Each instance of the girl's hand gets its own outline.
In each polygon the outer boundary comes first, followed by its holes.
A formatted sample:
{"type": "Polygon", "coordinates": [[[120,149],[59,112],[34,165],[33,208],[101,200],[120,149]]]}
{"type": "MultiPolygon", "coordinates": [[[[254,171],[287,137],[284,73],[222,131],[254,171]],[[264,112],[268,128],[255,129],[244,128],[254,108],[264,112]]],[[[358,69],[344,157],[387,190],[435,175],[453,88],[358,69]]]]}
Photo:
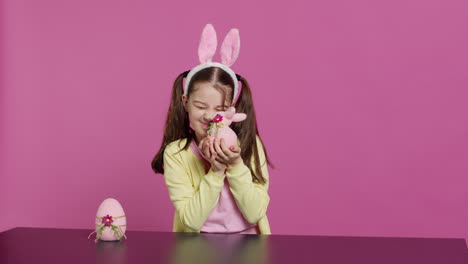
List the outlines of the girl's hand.
{"type": "Polygon", "coordinates": [[[241,155],[241,149],[238,145],[234,145],[229,148],[226,145],[223,138],[220,139],[216,138],[214,144],[214,150],[215,148],[217,154],[216,161],[226,164],[228,168],[234,167],[235,166],[243,162],[241,155]]]}
{"type": "Polygon", "coordinates": [[[213,143],[213,141],[208,137],[206,137],[201,140],[199,144],[199,148],[202,152],[204,156],[208,159],[211,165],[211,169],[220,176],[224,174],[226,169],[227,169],[227,165],[223,163],[216,160],[216,159],[218,155],[214,148],[213,143]]]}

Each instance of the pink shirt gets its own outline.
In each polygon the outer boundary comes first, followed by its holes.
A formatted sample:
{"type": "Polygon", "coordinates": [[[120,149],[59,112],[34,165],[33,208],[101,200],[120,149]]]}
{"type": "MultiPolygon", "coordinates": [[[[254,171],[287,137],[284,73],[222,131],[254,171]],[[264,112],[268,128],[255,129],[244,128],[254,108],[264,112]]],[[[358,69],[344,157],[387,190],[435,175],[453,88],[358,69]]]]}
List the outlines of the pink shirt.
{"type": "MultiPolygon", "coordinates": [[[[256,224],[251,224],[247,222],[240,211],[230,190],[229,189],[229,183],[226,177],[224,183],[218,202],[211,212],[201,229],[200,232],[219,233],[228,233],[251,234],[258,234],[256,224]]],[[[190,146],[193,152],[204,162],[206,167],[210,168],[210,163],[205,160],[194,140],[193,140],[190,146]]]]}

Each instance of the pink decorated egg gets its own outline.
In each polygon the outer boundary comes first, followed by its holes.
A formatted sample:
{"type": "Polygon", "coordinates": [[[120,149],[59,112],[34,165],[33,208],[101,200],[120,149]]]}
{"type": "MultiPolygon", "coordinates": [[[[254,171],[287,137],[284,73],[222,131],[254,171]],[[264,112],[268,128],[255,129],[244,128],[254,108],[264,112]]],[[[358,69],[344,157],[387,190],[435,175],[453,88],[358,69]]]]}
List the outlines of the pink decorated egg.
{"type": "Polygon", "coordinates": [[[99,239],[106,241],[113,241],[123,239],[126,229],[126,217],[123,208],[119,202],[115,199],[111,198],[107,198],[102,202],[98,208],[96,215],[95,222],[95,230],[98,236],[100,233],[99,239]]]}
{"type": "Polygon", "coordinates": [[[215,116],[210,123],[210,127],[207,133],[210,141],[223,139],[226,146],[229,148],[236,145],[240,146],[237,135],[229,126],[234,122],[240,122],[246,119],[246,113],[236,113],[235,107],[228,107],[227,111],[223,111],[217,112],[215,116]]]}

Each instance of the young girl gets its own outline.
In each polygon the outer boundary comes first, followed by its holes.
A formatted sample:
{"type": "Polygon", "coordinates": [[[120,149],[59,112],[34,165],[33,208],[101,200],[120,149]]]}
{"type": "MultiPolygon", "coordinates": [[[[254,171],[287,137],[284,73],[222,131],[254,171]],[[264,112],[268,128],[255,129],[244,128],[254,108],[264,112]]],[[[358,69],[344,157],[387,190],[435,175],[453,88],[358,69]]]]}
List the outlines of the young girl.
{"type": "Polygon", "coordinates": [[[198,52],[201,64],[179,75],[174,82],[170,107],[168,113],[161,148],[152,161],[153,172],[163,174],[170,198],[176,209],[173,222],[173,232],[237,233],[246,234],[271,234],[269,223],[266,213],[270,198],[268,194],[269,180],[267,165],[272,167],[258,132],[250,87],[245,79],[232,71],[230,67],[235,61],[239,53],[240,42],[238,30],[232,28],[224,40],[221,49],[222,64],[211,61],[216,49],[216,34],[212,25],[208,23],[203,30],[198,52]],[[234,106],[237,112],[246,114],[247,118],[230,126],[238,137],[238,145],[226,146],[223,140],[208,140],[207,133],[210,123],[218,111],[225,111],[229,106],[234,106]]]}

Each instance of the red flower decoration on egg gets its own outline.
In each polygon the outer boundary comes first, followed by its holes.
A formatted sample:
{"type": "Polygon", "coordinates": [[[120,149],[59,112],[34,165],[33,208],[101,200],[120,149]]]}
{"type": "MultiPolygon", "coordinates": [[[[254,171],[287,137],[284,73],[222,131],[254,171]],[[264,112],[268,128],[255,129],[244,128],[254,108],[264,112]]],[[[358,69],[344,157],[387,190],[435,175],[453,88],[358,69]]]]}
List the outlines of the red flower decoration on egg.
{"type": "Polygon", "coordinates": [[[223,116],[218,114],[213,118],[213,122],[216,123],[218,123],[222,121],[223,120],[223,116]]]}
{"type": "Polygon", "coordinates": [[[106,226],[111,226],[113,222],[112,217],[113,216],[107,215],[102,218],[102,223],[106,226]]]}

